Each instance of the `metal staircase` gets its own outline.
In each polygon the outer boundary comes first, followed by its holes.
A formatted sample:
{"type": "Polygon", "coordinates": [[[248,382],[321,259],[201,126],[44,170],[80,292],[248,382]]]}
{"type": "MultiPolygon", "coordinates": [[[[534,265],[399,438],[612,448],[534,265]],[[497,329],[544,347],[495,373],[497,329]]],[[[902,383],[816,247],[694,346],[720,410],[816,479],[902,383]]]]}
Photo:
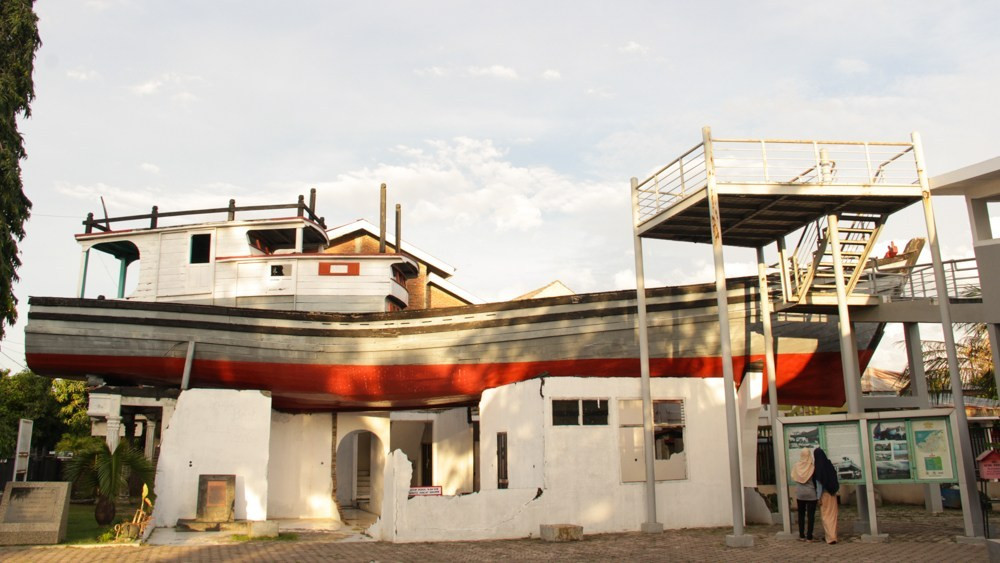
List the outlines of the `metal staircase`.
{"type": "Polygon", "coordinates": [[[855,288],[863,272],[886,219],[884,215],[850,212],[844,212],[837,215],[837,240],[830,240],[830,230],[824,218],[812,224],[804,231],[792,260],[793,284],[793,300],[802,303],[812,296],[836,296],[836,277],[833,258],[833,245],[838,245],[841,256],[845,293],[850,294],[855,288]]]}

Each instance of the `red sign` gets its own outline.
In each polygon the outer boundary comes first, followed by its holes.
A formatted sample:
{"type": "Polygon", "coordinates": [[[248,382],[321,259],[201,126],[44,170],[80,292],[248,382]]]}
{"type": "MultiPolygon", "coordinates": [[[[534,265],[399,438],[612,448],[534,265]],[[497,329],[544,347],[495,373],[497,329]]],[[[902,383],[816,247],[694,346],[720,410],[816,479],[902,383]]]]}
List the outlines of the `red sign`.
{"type": "Polygon", "coordinates": [[[995,450],[987,450],[977,457],[976,461],[979,471],[979,479],[986,480],[1000,479],[1000,453],[995,450]]]}
{"type": "Polygon", "coordinates": [[[359,275],[360,269],[360,264],[356,262],[319,262],[319,268],[318,275],[323,276],[355,276],[359,275]]]}

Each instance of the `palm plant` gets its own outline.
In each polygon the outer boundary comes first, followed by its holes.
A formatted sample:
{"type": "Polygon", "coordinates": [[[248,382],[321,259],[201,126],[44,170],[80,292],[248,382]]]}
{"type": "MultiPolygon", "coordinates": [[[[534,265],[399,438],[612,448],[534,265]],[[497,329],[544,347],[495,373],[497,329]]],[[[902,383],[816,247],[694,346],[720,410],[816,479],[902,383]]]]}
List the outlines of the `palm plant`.
{"type": "Polygon", "coordinates": [[[122,492],[127,490],[129,474],[134,475],[147,485],[151,484],[154,472],[153,464],[144,457],[143,453],[134,447],[127,441],[122,441],[112,453],[105,441],[96,446],[81,452],[68,463],[64,471],[64,477],[81,489],[95,492],[96,498],[95,519],[98,524],[104,526],[111,524],[116,516],[115,500],[122,492]]]}
{"type": "MultiPolygon", "coordinates": [[[[997,390],[994,375],[994,365],[990,342],[986,325],[979,323],[957,323],[957,328],[965,334],[956,344],[956,357],[963,389],[984,398],[997,398],[997,390]]],[[[950,376],[946,346],[943,341],[934,341],[924,340],[921,344],[924,367],[929,392],[938,394],[950,391],[950,376]]],[[[982,296],[979,288],[972,287],[962,292],[962,298],[977,298],[982,296]]],[[[901,375],[901,379],[908,382],[910,378],[909,367],[901,375]]]]}

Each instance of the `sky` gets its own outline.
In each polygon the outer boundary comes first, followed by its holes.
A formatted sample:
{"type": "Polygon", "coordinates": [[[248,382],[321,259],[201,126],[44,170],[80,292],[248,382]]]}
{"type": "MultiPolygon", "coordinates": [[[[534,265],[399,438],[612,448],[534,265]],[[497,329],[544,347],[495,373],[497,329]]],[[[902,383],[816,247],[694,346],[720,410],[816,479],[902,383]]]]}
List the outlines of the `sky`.
{"type": "MultiPolygon", "coordinates": [[[[33,203],[16,291],[20,319],[0,345],[0,368],[21,369],[28,296],[73,296],[81,261],[74,237],[88,211],[100,217],[102,196],[110,216],[222,206],[293,202],[312,187],[318,190],[318,210],[331,227],[362,218],[377,222],[379,183],[388,184],[390,204],[402,204],[404,239],[457,269],[453,282],[485,300],[506,300],[558,279],[578,293],[634,287],[629,178],[646,176],[701,141],[703,125],[721,137],[907,141],[911,131],[920,131],[931,176],[1000,155],[1000,33],[1000,5],[993,1],[943,2],[635,2],[337,2],[36,0],[42,46],[36,56],[33,116],[20,122],[29,157],[23,164],[24,189],[33,203]]],[[[644,245],[647,285],[706,282],[713,276],[711,248],[703,245],[655,241],[644,245]]],[[[935,198],[945,258],[972,256],[966,213],[959,198],[935,198]]],[[[882,238],[903,241],[923,234],[920,208],[911,208],[890,219],[882,238]]],[[[91,264],[88,295],[112,294],[118,267],[100,261],[91,264]]],[[[727,273],[738,276],[755,272],[753,253],[726,248],[727,273]]],[[[888,332],[879,356],[889,368],[901,361],[898,332],[888,332]]]]}

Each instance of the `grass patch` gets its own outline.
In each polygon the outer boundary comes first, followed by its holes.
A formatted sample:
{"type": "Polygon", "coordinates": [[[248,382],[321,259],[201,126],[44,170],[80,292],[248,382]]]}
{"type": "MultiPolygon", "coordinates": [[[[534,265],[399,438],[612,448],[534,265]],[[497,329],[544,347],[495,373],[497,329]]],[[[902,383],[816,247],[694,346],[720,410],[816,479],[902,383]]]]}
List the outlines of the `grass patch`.
{"type": "Polygon", "coordinates": [[[88,544],[101,543],[98,538],[109,531],[113,532],[113,526],[101,526],[96,523],[94,516],[95,507],[91,504],[70,504],[68,518],[66,544],[88,544]]]}
{"type": "Polygon", "coordinates": [[[68,512],[67,535],[64,544],[87,544],[110,543],[114,541],[114,525],[125,520],[126,514],[130,517],[134,509],[129,505],[117,505],[117,513],[114,524],[108,526],[99,526],[94,517],[95,506],[91,504],[74,504],[70,503],[68,512]]]}
{"type": "Polygon", "coordinates": [[[278,537],[262,537],[252,538],[245,534],[235,534],[230,536],[230,539],[235,542],[260,541],[293,541],[298,539],[298,533],[279,533],[278,537]]]}

